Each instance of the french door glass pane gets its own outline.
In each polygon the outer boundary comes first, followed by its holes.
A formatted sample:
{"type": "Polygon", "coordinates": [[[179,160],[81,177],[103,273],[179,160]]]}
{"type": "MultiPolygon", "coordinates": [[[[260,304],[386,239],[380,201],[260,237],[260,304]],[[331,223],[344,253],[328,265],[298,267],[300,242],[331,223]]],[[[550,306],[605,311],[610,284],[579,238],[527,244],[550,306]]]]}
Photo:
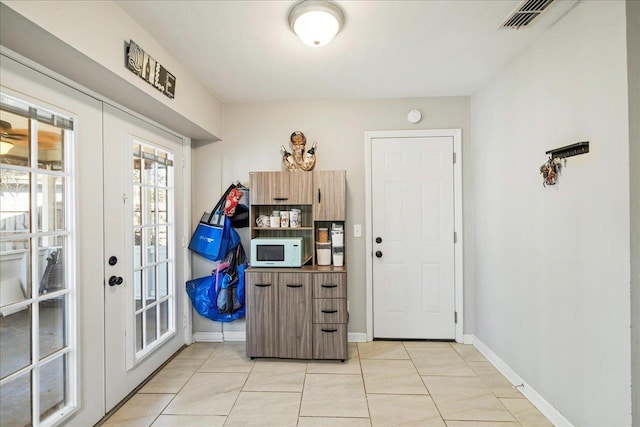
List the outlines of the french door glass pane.
{"type": "Polygon", "coordinates": [[[145,231],[146,238],[145,239],[145,246],[146,250],[147,258],[145,265],[153,264],[156,260],[155,247],[155,236],[156,232],[155,228],[146,228],[145,231]]]}
{"type": "Polygon", "coordinates": [[[157,337],[156,330],[157,326],[156,317],[156,305],[147,309],[145,318],[146,324],[146,338],[145,343],[147,346],[155,341],[157,337]]]}
{"type": "Polygon", "coordinates": [[[135,289],[134,287],[135,310],[137,311],[141,309],[142,307],[142,271],[138,271],[134,273],[135,289]]]}
{"type": "MultiPolygon", "coordinates": [[[[0,264],[3,278],[2,282],[3,290],[3,296],[0,302],[2,308],[9,305],[21,302],[27,299],[31,296],[31,261],[29,240],[25,239],[16,239],[14,240],[5,240],[0,242],[0,264]]],[[[5,315],[9,312],[2,310],[5,315]]]]}
{"type": "Polygon", "coordinates": [[[145,306],[153,303],[156,299],[156,275],[155,266],[144,269],[145,284],[146,282],[145,289],[145,306]]]}
{"type": "Polygon", "coordinates": [[[31,364],[31,356],[32,352],[31,343],[32,324],[31,319],[31,306],[27,305],[22,308],[17,308],[0,317],[0,377],[3,378],[31,364]]]}
{"type": "Polygon", "coordinates": [[[39,389],[40,397],[40,419],[42,420],[54,413],[57,410],[65,406],[66,400],[66,389],[65,380],[67,376],[67,356],[63,355],[43,365],[40,369],[40,385],[39,389]]]}
{"type": "Polygon", "coordinates": [[[141,213],[142,205],[142,198],[141,187],[138,185],[133,185],[133,200],[134,220],[133,222],[134,226],[140,226],[142,223],[142,211],[141,213]]]}
{"type": "Polygon", "coordinates": [[[30,185],[30,175],[28,171],[12,170],[4,168],[0,168],[0,214],[1,218],[0,227],[0,231],[2,235],[18,233],[28,233],[30,230],[30,204],[31,200],[30,185]]]}
{"type": "Polygon", "coordinates": [[[136,352],[142,351],[143,347],[143,328],[142,313],[140,313],[135,316],[136,322],[135,328],[136,342],[136,352]]]}
{"type": "Polygon", "coordinates": [[[169,301],[163,301],[159,306],[160,328],[160,336],[164,335],[169,329],[169,301]]]}
{"type": "Polygon", "coordinates": [[[0,164],[6,164],[24,166],[29,166],[30,155],[29,144],[31,136],[31,127],[28,115],[29,107],[16,100],[11,100],[17,104],[22,104],[16,106],[15,110],[22,110],[23,114],[17,114],[4,107],[0,109],[0,122],[1,126],[0,131],[0,164]]]}
{"type": "Polygon", "coordinates": [[[2,426],[31,426],[32,410],[31,391],[32,377],[31,372],[22,375],[8,383],[0,386],[0,419],[2,422],[2,426]]]}
{"type": "Polygon", "coordinates": [[[65,196],[64,177],[60,176],[43,175],[39,174],[37,186],[38,190],[37,194],[38,212],[38,230],[44,232],[53,232],[65,229],[64,207],[65,205],[64,194],[65,196]]]}
{"type": "Polygon", "coordinates": [[[147,224],[156,223],[155,213],[156,199],[155,188],[145,188],[144,208],[145,216],[145,223],[147,224]]]}
{"type": "Polygon", "coordinates": [[[38,167],[44,169],[60,171],[64,170],[64,155],[63,148],[64,134],[65,130],[45,123],[40,120],[38,124],[38,167]]]}
{"type": "Polygon", "coordinates": [[[167,237],[168,239],[168,227],[164,226],[158,226],[157,229],[158,234],[157,238],[158,242],[158,251],[157,255],[156,260],[159,261],[167,260],[168,258],[167,237]]]}
{"type": "Polygon", "coordinates": [[[39,302],[39,316],[40,332],[39,336],[40,354],[40,359],[50,355],[63,348],[67,345],[66,316],[66,295],[48,299],[39,302]]]}
{"type": "Polygon", "coordinates": [[[66,236],[46,236],[39,239],[38,260],[39,282],[39,295],[42,295],[64,289],[68,287],[65,272],[65,266],[64,259],[66,236]]]}
{"type": "Polygon", "coordinates": [[[169,286],[168,277],[169,279],[168,265],[167,263],[162,263],[158,265],[158,298],[162,298],[168,295],[168,284],[169,286]]]}
{"type": "Polygon", "coordinates": [[[142,265],[142,230],[139,228],[134,229],[134,261],[133,266],[134,264],[134,269],[139,269],[142,265]]]}

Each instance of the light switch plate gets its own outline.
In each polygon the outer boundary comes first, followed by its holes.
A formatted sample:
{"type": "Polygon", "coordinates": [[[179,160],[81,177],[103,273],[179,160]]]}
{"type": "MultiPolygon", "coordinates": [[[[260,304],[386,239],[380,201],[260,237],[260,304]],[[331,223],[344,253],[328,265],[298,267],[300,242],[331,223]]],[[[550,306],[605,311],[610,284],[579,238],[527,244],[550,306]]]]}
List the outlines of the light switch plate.
{"type": "Polygon", "coordinates": [[[361,224],[354,224],[354,237],[361,237],[362,235],[362,233],[361,224]]]}

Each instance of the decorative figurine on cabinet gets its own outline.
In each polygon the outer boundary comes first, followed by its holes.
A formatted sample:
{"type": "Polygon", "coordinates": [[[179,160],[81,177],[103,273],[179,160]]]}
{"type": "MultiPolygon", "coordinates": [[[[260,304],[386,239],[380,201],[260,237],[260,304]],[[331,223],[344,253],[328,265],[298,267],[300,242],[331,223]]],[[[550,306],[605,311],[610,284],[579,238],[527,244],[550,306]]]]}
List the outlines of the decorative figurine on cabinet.
{"type": "Polygon", "coordinates": [[[293,153],[288,152],[284,146],[281,146],[282,158],[283,167],[288,171],[311,171],[315,165],[316,158],[315,155],[317,144],[315,141],[311,148],[305,154],[306,139],[305,135],[300,131],[296,131],[291,134],[290,139],[293,153]]]}

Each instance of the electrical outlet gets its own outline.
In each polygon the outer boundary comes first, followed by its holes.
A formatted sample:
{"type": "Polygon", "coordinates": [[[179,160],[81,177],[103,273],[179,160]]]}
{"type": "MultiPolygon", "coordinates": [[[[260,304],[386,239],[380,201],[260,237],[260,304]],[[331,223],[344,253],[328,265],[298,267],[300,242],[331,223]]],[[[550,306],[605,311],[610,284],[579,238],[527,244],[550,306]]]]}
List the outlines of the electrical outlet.
{"type": "Polygon", "coordinates": [[[362,231],[361,224],[354,224],[354,237],[361,237],[362,235],[362,231]]]}

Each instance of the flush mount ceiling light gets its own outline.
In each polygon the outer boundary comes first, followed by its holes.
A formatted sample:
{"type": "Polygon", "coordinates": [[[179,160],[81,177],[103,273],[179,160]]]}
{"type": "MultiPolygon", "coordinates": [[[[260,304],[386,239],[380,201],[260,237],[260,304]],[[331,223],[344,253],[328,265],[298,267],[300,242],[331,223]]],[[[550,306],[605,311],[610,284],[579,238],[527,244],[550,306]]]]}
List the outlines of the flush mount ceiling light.
{"type": "Polygon", "coordinates": [[[331,1],[317,0],[304,0],[294,5],[289,14],[289,23],[291,28],[306,45],[313,46],[322,46],[330,42],[340,30],[344,21],[344,14],[338,5],[331,1]]]}

